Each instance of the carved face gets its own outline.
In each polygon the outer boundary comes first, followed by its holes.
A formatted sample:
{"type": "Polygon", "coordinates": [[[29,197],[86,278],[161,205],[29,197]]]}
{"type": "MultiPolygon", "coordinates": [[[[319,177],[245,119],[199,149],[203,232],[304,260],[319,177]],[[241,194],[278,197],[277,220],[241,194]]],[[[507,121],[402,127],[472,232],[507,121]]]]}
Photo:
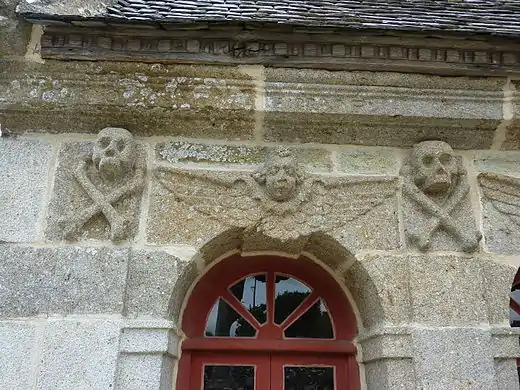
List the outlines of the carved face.
{"type": "Polygon", "coordinates": [[[106,128],[101,130],[95,143],[92,158],[93,163],[98,170],[102,179],[108,181],[113,181],[125,175],[132,170],[135,162],[135,142],[131,133],[124,129],[116,128],[106,128]]]}
{"type": "Polygon", "coordinates": [[[458,161],[451,148],[447,143],[439,141],[424,141],[414,146],[412,153],[412,164],[415,170],[414,173],[415,184],[427,195],[443,195],[447,193],[455,183],[455,179],[460,173],[458,161]]]}

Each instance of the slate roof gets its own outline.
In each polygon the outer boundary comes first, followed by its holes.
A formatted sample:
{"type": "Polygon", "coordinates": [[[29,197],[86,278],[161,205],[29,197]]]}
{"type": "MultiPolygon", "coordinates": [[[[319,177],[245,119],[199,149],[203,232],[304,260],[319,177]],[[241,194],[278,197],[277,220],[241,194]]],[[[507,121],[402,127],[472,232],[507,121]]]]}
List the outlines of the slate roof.
{"type": "Polygon", "coordinates": [[[424,31],[439,31],[516,36],[520,36],[520,0],[335,0],[164,0],[119,0],[109,8],[106,17],[136,21],[177,22],[255,22],[302,26],[337,27],[343,28],[424,31]]]}

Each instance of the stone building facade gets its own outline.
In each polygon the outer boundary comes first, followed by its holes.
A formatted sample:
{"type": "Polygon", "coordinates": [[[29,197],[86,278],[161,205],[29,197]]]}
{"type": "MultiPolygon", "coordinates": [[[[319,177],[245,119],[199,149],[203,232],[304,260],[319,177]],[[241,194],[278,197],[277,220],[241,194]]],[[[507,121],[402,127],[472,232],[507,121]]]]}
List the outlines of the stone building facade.
{"type": "MultiPolygon", "coordinates": [[[[348,334],[335,348],[323,341],[323,352],[304,350],[294,362],[334,355],[335,375],[341,375],[343,354],[354,358],[348,379],[335,379],[336,389],[518,390],[516,359],[520,358],[519,331],[510,327],[510,290],[520,264],[520,8],[512,2],[442,2],[445,11],[389,2],[386,17],[374,1],[358,12],[356,21],[332,17],[335,10],[297,13],[313,2],[271,4],[272,14],[254,10],[243,1],[219,11],[218,4],[164,1],[75,2],[0,0],[0,347],[0,389],[197,389],[193,374],[198,361],[213,352],[244,365],[244,348],[233,344],[225,351],[205,343],[209,325],[194,322],[212,317],[193,295],[214,302],[227,295],[212,291],[228,273],[244,269],[244,277],[259,270],[253,264],[270,264],[267,273],[310,273],[306,282],[327,297],[335,332],[348,334]],[[198,325],[206,332],[199,341],[191,336],[198,325]],[[485,22],[479,23],[477,9],[487,12],[485,22]],[[401,22],[388,17],[397,11],[401,22]],[[351,339],[346,329],[356,328],[351,339]]],[[[274,356],[268,340],[248,349],[248,356],[274,356]]],[[[356,2],[343,1],[331,6],[353,11],[356,2]]],[[[231,304],[248,323],[253,323],[235,304],[231,304]]],[[[262,390],[284,387],[273,381],[262,390]]]]}

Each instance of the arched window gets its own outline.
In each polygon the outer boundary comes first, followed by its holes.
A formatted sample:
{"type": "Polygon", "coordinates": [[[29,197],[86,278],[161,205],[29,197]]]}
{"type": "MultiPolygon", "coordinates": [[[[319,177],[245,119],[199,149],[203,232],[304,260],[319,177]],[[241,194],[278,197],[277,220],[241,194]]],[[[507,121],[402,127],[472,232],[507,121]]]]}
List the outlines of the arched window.
{"type": "Polygon", "coordinates": [[[344,293],[333,278],[319,265],[303,256],[297,259],[271,256],[242,257],[235,255],[217,264],[198,282],[188,300],[182,319],[182,328],[186,336],[182,346],[177,388],[185,390],[301,390],[356,390],[360,388],[359,372],[355,356],[357,351],[352,341],[357,333],[354,313],[344,293]]]}

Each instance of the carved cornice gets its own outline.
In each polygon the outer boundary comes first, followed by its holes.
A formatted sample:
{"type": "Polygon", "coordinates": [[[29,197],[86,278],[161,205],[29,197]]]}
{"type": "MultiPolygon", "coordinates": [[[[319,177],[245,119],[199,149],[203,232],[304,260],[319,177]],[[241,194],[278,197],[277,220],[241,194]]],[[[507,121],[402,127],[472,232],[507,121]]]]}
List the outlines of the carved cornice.
{"type": "Polygon", "coordinates": [[[410,71],[423,73],[481,75],[520,74],[520,44],[504,39],[488,40],[430,37],[414,35],[401,36],[379,35],[364,35],[359,32],[332,32],[328,33],[280,32],[273,30],[179,30],[161,31],[153,29],[127,30],[62,27],[48,27],[42,39],[42,57],[57,59],[95,59],[176,63],[260,64],[276,66],[356,70],[410,71]]]}

